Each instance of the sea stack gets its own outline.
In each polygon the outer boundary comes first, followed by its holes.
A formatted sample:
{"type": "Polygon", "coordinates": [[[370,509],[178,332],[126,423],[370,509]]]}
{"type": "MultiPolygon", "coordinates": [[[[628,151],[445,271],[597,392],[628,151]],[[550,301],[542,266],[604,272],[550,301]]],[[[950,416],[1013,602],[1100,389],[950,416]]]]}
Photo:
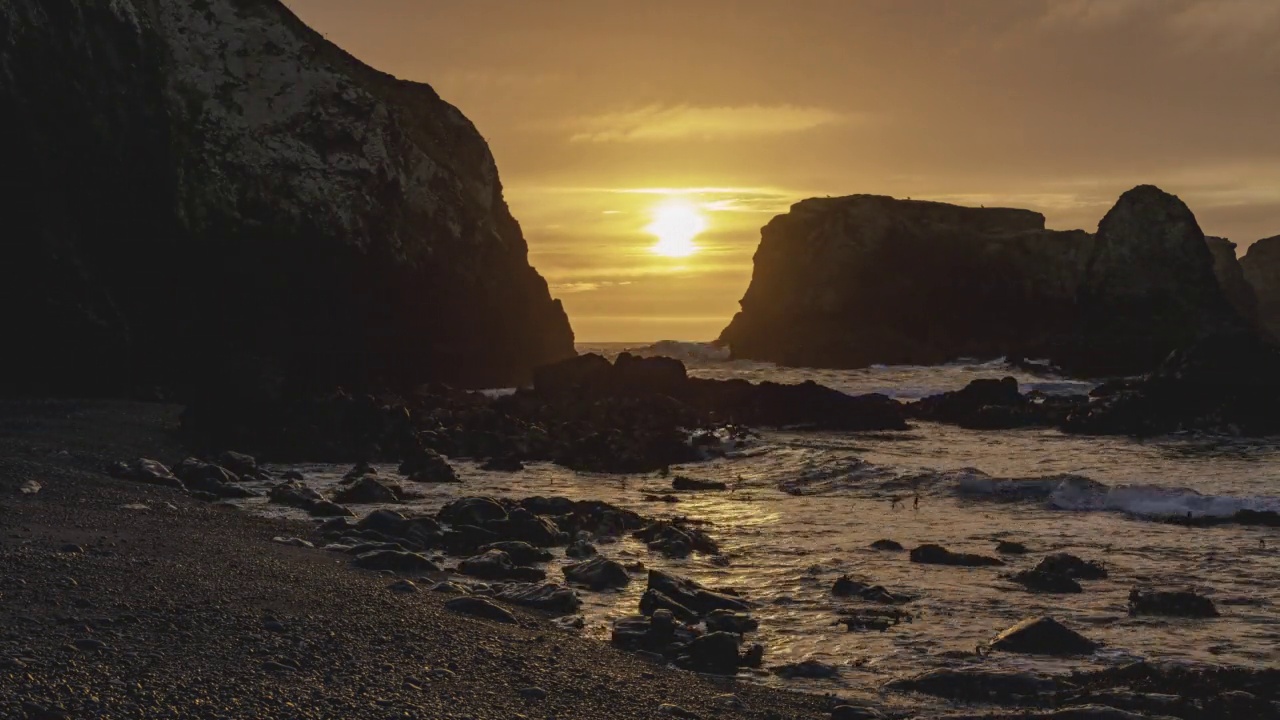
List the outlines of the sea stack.
{"type": "Polygon", "coordinates": [[[719,339],[739,358],[826,367],[858,367],[876,364],[932,364],[968,357],[988,359],[1003,356],[1046,357],[1081,375],[1137,374],[1154,368],[1169,352],[1199,338],[1250,324],[1227,299],[1240,268],[1222,257],[1215,277],[1215,256],[1190,211],[1179,199],[1150,185],[1126,192],[1103,220],[1096,236],[1083,231],[1046,231],[1042,215],[1028,210],[968,207],[867,195],[801,201],[764,227],[751,282],[738,313],[719,339]]]}
{"type": "Polygon", "coordinates": [[[229,375],[284,379],[302,387],[404,387],[432,379],[467,385],[504,385],[528,379],[533,367],[573,355],[573,334],[560,304],[528,261],[525,239],[505,203],[493,157],[472,122],[428,87],[370,69],[313,31],[276,0],[147,3],[134,0],[10,0],[0,8],[0,148],[6,242],[0,245],[0,322],[12,344],[2,390],[111,394],[142,383],[190,389],[229,375]]]}
{"type": "Polygon", "coordinates": [[[1260,326],[1274,339],[1280,339],[1280,235],[1256,241],[1250,246],[1240,262],[1246,279],[1257,297],[1258,318],[1260,326]]]}

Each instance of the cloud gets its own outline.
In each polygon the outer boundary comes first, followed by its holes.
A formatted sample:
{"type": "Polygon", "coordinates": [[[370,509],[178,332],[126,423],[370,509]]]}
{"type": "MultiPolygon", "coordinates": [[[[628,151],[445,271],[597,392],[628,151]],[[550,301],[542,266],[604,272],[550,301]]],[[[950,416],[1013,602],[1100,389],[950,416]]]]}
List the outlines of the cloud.
{"type": "Polygon", "coordinates": [[[569,282],[550,285],[550,289],[559,294],[569,294],[591,292],[607,287],[626,286],[632,283],[629,281],[618,282],[608,281],[599,281],[597,282],[569,282]]]}
{"type": "Polygon", "coordinates": [[[760,105],[701,107],[685,105],[671,106],[651,105],[628,111],[607,113],[575,119],[569,123],[572,142],[612,143],[617,142],[644,142],[693,139],[718,140],[779,135],[801,132],[850,122],[854,117],[817,107],[786,105],[768,106],[760,105]]]}
{"type": "Polygon", "coordinates": [[[1091,29],[1097,29],[1115,26],[1127,22],[1146,11],[1160,6],[1163,0],[1059,0],[1048,5],[1040,19],[1042,25],[1048,27],[1071,27],[1091,29]]]}
{"type": "Polygon", "coordinates": [[[1273,39],[1280,36],[1280,3],[1276,0],[1213,0],[1190,3],[1168,18],[1167,26],[1180,36],[1193,43],[1228,47],[1260,39],[1273,39]]]}

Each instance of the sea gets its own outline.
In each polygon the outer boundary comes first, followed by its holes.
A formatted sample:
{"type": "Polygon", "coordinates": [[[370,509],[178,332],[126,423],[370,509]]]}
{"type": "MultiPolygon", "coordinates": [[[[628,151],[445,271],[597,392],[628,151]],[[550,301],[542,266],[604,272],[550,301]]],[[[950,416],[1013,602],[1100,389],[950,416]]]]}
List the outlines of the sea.
{"type": "MultiPolygon", "coordinates": [[[[704,522],[731,561],[725,567],[706,558],[665,559],[630,537],[598,548],[607,557],[670,571],[715,588],[733,588],[753,601],[760,628],[746,639],[766,646],[764,669],[743,673],[756,682],[880,703],[916,701],[882,696],[880,688],[887,680],[935,669],[979,664],[988,669],[1064,672],[1147,660],[1273,668],[1280,662],[1280,529],[1230,525],[1191,527],[1159,521],[1170,516],[1228,516],[1241,509],[1280,510],[1280,438],[1248,439],[1187,434],[1145,439],[1075,436],[1044,428],[976,431],[918,422],[909,431],[875,433],[764,431],[744,441],[726,442],[724,456],[672,468],[672,474],[728,482],[733,492],[680,492],[676,504],[645,502],[644,495],[671,493],[670,476],[581,474],[552,464],[532,464],[519,473],[487,472],[471,461],[455,460],[461,485],[413,486],[426,497],[396,509],[406,513],[432,512],[458,495],[557,496],[608,501],[654,517],[683,516],[704,522]],[[995,635],[1025,618],[1050,616],[1102,645],[1091,657],[1060,659],[975,651],[995,635]],[[1110,570],[1108,579],[1082,582],[1084,593],[1064,595],[1030,593],[1005,577],[1059,551],[1102,562],[1110,570]],[[903,607],[912,618],[882,630],[848,630],[840,612],[869,606],[832,595],[832,583],[843,575],[918,598],[903,607]],[[1194,590],[1214,600],[1222,616],[1211,620],[1129,616],[1127,598],[1133,587],[1194,590]],[[998,541],[1016,541],[1030,549],[1026,555],[1002,555],[1006,567],[962,568],[911,563],[906,552],[877,551],[869,545],[883,538],[911,547],[934,542],[954,551],[994,555],[998,541]],[[806,660],[820,661],[838,669],[833,679],[783,679],[768,668],[806,660]]],[[[1052,393],[1086,393],[1094,383],[1020,371],[999,360],[960,362],[939,366],[879,366],[855,370],[808,369],[729,359],[726,351],[706,343],[662,342],[653,344],[582,344],[579,351],[615,356],[622,351],[678,358],[695,377],[795,383],[810,380],[852,394],[881,393],[907,401],[962,387],[974,379],[1014,376],[1023,388],[1052,393]]],[[[636,613],[645,582],[639,575],[624,591],[583,592],[583,634],[608,641],[614,619],[636,613]]],[[[321,491],[334,487],[348,467],[296,466],[321,491]]],[[[245,500],[255,512],[288,515],[297,511],[245,500]]],[[[558,556],[547,572],[553,579],[567,559],[558,556]]]]}

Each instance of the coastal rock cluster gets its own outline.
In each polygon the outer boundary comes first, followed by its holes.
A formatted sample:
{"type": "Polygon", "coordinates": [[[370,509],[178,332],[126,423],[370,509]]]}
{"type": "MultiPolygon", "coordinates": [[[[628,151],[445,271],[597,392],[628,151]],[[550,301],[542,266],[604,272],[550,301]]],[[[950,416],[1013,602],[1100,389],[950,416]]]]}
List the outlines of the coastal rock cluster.
{"type": "Polygon", "coordinates": [[[573,336],[563,309],[528,262],[526,242],[505,203],[492,154],[472,123],[425,84],[402,81],[367,67],[300,22],[282,3],[229,0],[149,3],[132,0],[13,0],[0,6],[0,174],[7,241],[0,248],[0,323],[23,350],[12,354],[0,391],[121,394],[139,386],[172,388],[185,396],[216,394],[247,384],[317,389],[409,386],[427,380],[492,387],[527,380],[533,367],[573,354],[573,336]]]}
{"type": "Polygon", "coordinates": [[[751,283],[741,302],[742,309],[719,337],[735,357],[819,367],[860,367],[876,364],[935,364],[963,357],[1045,357],[1072,374],[1091,376],[1135,374],[1151,370],[1172,351],[1214,334],[1254,328],[1256,300],[1227,242],[1206,238],[1184,202],[1152,186],[1139,186],[1123,194],[1099,224],[1097,233],[1045,230],[1043,216],[1026,210],[969,207],[868,195],[804,200],[764,227],[751,283]]]}

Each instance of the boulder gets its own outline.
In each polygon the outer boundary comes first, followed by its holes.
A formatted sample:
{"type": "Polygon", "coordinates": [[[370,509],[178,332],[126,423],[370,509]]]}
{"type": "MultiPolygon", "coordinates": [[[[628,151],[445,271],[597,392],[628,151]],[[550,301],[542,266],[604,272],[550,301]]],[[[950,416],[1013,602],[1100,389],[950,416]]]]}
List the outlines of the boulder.
{"type": "Polygon", "coordinates": [[[852,579],[847,574],[837,579],[833,584],[831,592],[834,597],[855,597],[867,601],[888,604],[898,604],[908,602],[913,599],[910,595],[890,593],[881,585],[873,585],[852,579]]]}
{"type": "Polygon", "coordinates": [[[577,593],[571,588],[550,583],[507,583],[494,596],[497,600],[557,614],[568,614],[577,611],[581,606],[582,602],[577,593]]]}
{"type": "Polygon", "coordinates": [[[536,548],[528,543],[520,541],[501,541],[478,548],[482,551],[496,550],[506,553],[515,565],[530,565],[550,561],[553,557],[552,553],[544,549],[536,548]]]}
{"type": "Polygon", "coordinates": [[[593,590],[602,590],[608,588],[619,588],[624,587],[630,583],[630,578],[625,568],[615,561],[607,559],[601,556],[596,556],[584,561],[564,566],[563,572],[567,581],[574,584],[584,585],[593,590]]]}
{"type": "Polygon", "coordinates": [[[1272,339],[1280,339],[1280,235],[1256,241],[1250,245],[1240,264],[1245,278],[1256,297],[1258,322],[1263,329],[1272,339]]]}
{"type": "Polygon", "coordinates": [[[758,621],[746,613],[736,612],[728,610],[714,610],[703,619],[708,632],[728,632],[740,635],[757,630],[759,626],[758,621]]]}
{"type": "Polygon", "coordinates": [[[941,546],[934,544],[925,544],[911,550],[910,557],[911,562],[926,564],[932,564],[971,567],[1001,566],[1005,563],[997,558],[975,554],[965,553],[955,553],[941,546]]]}
{"type": "Polygon", "coordinates": [[[689,642],[677,659],[677,664],[683,668],[700,672],[731,675],[736,673],[740,664],[739,645],[742,638],[731,633],[721,632],[710,632],[689,642]]]}
{"type": "Polygon", "coordinates": [[[788,663],[770,668],[771,673],[786,679],[804,678],[809,679],[826,679],[838,677],[840,671],[835,666],[814,660],[807,660],[796,663],[788,663]]]}
{"type": "Polygon", "coordinates": [[[1000,633],[989,643],[992,649],[1025,654],[1065,656],[1092,654],[1098,645],[1049,617],[1026,619],[1000,633]]]}
{"type": "Polygon", "coordinates": [[[996,552],[1003,554],[1017,554],[1019,555],[1028,553],[1028,549],[1023,543],[1011,541],[1006,541],[1002,540],[997,543],[996,552]]]}
{"type": "Polygon", "coordinates": [[[594,545],[584,540],[579,540],[570,544],[565,551],[566,557],[578,559],[584,559],[596,555],[598,551],[594,545]]]}
{"type": "Polygon", "coordinates": [[[360,568],[370,570],[388,570],[399,573],[414,574],[420,573],[439,572],[440,568],[426,556],[412,552],[384,549],[359,554],[352,560],[352,564],[360,568]]]}
{"type": "Polygon", "coordinates": [[[672,575],[658,570],[649,569],[647,590],[652,590],[671,600],[699,616],[704,616],[715,610],[748,611],[751,607],[750,603],[740,598],[709,590],[693,580],[672,575]]]}
{"type": "Polygon", "coordinates": [[[1087,561],[1068,553],[1057,553],[1046,557],[1037,564],[1035,570],[1041,573],[1064,576],[1069,578],[1085,580],[1096,580],[1108,578],[1108,572],[1102,563],[1095,561],[1087,561]]]}
{"type": "Polygon", "coordinates": [[[987,670],[976,668],[938,669],[908,678],[890,681],[886,687],[892,690],[918,692],[947,699],[972,702],[1009,704],[1017,702],[1018,698],[1042,696],[1055,690],[1058,685],[1050,678],[1030,673],[987,670]]]}
{"type": "Polygon", "coordinates": [[[1206,242],[1213,260],[1213,269],[1215,277],[1227,301],[1236,312],[1249,326],[1257,327],[1259,322],[1258,309],[1258,299],[1254,289],[1247,280],[1241,260],[1237,256],[1237,244],[1223,237],[1206,236],[1206,242]]]}
{"type": "Polygon", "coordinates": [[[682,622],[689,623],[697,623],[700,619],[699,614],[693,611],[659,591],[649,588],[642,594],[639,604],[641,615],[652,616],[659,612],[664,612],[682,622]]]}
{"type": "Polygon", "coordinates": [[[1081,585],[1070,576],[1062,573],[1050,572],[1037,568],[1035,569],[1021,571],[1010,576],[1010,580],[1033,592],[1066,594],[1083,592],[1081,585]]]}
{"type": "Polygon", "coordinates": [[[905,549],[901,544],[896,541],[888,539],[882,539],[874,541],[870,545],[871,548],[876,550],[898,552],[905,550],[905,549]]]}
{"type": "Polygon", "coordinates": [[[546,572],[537,568],[517,566],[508,554],[500,550],[492,549],[478,555],[462,560],[458,565],[458,573],[487,580],[517,580],[523,582],[537,582],[545,579],[546,572]]]}
{"type": "Polygon", "coordinates": [[[7,130],[0,141],[3,216],[10,236],[27,240],[0,246],[0,326],[26,342],[0,386],[32,392],[113,392],[141,384],[189,387],[193,400],[231,417],[253,413],[242,399],[285,378],[302,387],[413,386],[428,379],[489,388],[527,381],[534,366],[573,355],[573,335],[561,305],[529,263],[526,241],[505,203],[493,156],[474,124],[427,85],[401,80],[368,67],[306,26],[281,1],[169,3],[74,0],[13,0],[0,9],[0,66],[8,68],[0,94],[7,130]]]}
{"type": "Polygon", "coordinates": [[[269,495],[270,502],[281,504],[304,510],[314,517],[336,517],[340,518],[355,516],[352,511],[323,497],[319,492],[302,484],[301,482],[291,480],[270,488],[269,495]]]}
{"type": "Polygon", "coordinates": [[[252,476],[258,473],[258,465],[256,460],[253,456],[243,453],[228,450],[218,454],[217,463],[231,472],[239,476],[252,476]]]}
{"type": "Polygon", "coordinates": [[[334,502],[341,504],[375,504],[398,503],[403,502],[398,492],[390,486],[366,475],[352,484],[335,492],[332,498],[334,502]]]}
{"type": "Polygon", "coordinates": [[[507,624],[518,624],[516,617],[509,611],[494,604],[483,598],[471,596],[462,596],[445,602],[445,608],[455,612],[507,624]]]}
{"type": "Polygon", "coordinates": [[[1131,615],[1154,615],[1195,618],[1217,618],[1219,614],[1212,600],[1189,590],[1171,591],[1137,588],[1132,588],[1128,600],[1128,610],[1131,615]]]}
{"type": "Polygon", "coordinates": [[[461,482],[452,466],[437,452],[429,448],[416,448],[406,460],[402,461],[398,469],[400,473],[406,475],[410,481],[425,483],[454,483],[461,482]]]}
{"type": "Polygon", "coordinates": [[[109,468],[110,474],[115,477],[150,484],[185,490],[185,484],[167,467],[158,461],[145,458],[141,458],[131,462],[117,462],[109,468]]]}
{"type": "Polygon", "coordinates": [[[437,520],[452,525],[462,525],[483,526],[490,522],[508,519],[507,509],[499,502],[493,498],[481,497],[464,497],[450,502],[443,506],[437,513],[437,520]]]}

